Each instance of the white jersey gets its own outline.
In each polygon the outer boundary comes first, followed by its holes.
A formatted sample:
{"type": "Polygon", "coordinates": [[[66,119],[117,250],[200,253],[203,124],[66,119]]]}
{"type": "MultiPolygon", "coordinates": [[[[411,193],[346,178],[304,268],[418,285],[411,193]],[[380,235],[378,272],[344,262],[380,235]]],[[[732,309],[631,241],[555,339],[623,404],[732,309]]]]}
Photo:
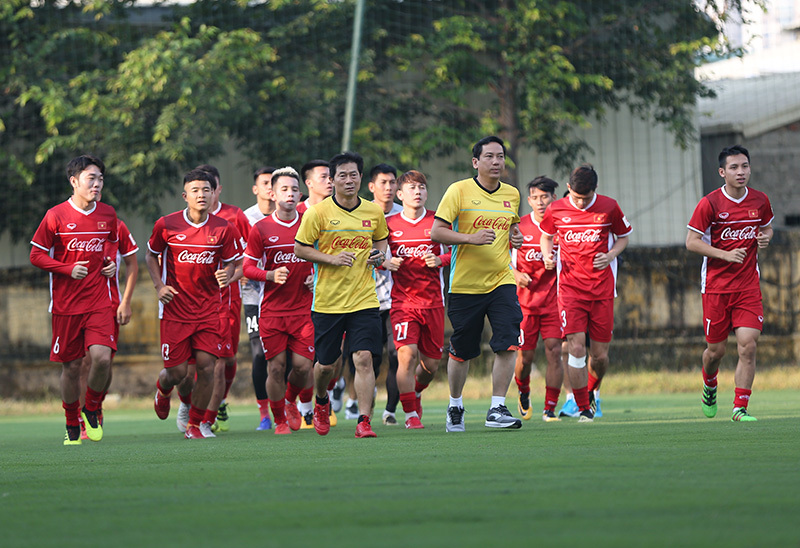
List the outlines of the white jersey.
{"type": "MultiPolygon", "coordinates": [[[[387,270],[380,270],[376,269],[376,290],[381,311],[389,310],[391,307],[391,297],[392,281],[391,272],[387,270]]],[[[403,211],[403,206],[393,202],[392,208],[389,213],[385,213],[385,217],[388,218],[403,211]]]]}
{"type": "MultiPolygon", "coordinates": [[[[258,306],[260,303],[260,291],[263,284],[260,282],[249,280],[247,283],[241,284],[242,300],[243,305],[253,305],[258,306]]],[[[248,220],[251,227],[261,220],[268,216],[262,213],[258,205],[258,203],[243,211],[248,220]]],[[[245,241],[249,235],[243,235],[245,241]]],[[[263,264],[259,263],[259,268],[263,268],[263,264]]]]}

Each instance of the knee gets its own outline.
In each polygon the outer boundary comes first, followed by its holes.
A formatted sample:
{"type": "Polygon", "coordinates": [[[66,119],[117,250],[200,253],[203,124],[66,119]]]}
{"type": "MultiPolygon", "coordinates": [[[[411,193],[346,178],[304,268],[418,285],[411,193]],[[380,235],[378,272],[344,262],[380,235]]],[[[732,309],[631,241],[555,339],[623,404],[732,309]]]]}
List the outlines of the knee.
{"type": "Polygon", "coordinates": [[[725,354],[726,348],[724,344],[709,344],[705,352],[710,360],[714,361],[718,361],[722,359],[725,354]]]}
{"type": "Polygon", "coordinates": [[[757,344],[756,340],[749,340],[738,344],[738,352],[740,357],[744,359],[751,360],[755,359],[757,344]]]}
{"type": "Polygon", "coordinates": [[[371,352],[367,350],[362,350],[353,353],[353,359],[354,365],[357,370],[361,370],[372,369],[373,365],[373,358],[371,352]]]}

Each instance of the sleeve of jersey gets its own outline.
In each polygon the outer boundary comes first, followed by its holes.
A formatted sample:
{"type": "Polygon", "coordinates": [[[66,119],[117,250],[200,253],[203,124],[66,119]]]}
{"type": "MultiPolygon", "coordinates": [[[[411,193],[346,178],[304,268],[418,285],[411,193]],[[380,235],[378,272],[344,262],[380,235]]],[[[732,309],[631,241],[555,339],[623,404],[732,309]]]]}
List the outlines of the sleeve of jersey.
{"type": "Polygon", "coordinates": [[[385,216],[379,214],[378,219],[378,225],[376,229],[373,233],[373,241],[379,241],[387,239],[389,236],[389,231],[385,216]]]}
{"type": "Polygon", "coordinates": [[[556,233],[556,228],[552,216],[550,209],[548,208],[545,212],[539,228],[545,234],[549,236],[554,236],[556,233]]]}
{"type": "Polygon", "coordinates": [[[31,250],[30,257],[31,264],[41,269],[49,272],[71,276],[74,265],[63,263],[49,256],[49,251],[45,251],[36,245],[34,245],[31,250]]]}
{"type": "Polygon", "coordinates": [[[622,211],[618,204],[616,204],[614,210],[612,225],[612,230],[617,237],[625,237],[630,235],[633,231],[632,227],[622,211]]]}
{"type": "Polygon", "coordinates": [[[122,257],[126,257],[135,253],[139,250],[137,244],[125,223],[118,219],[119,243],[119,252],[122,257]]]}
{"type": "Polygon", "coordinates": [[[247,247],[247,243],[246,239],[249,233],[250,229],[250,224],[246,216],[242,210],[237,210],[237,220],[236,227],[238,230],[241,237],[241,247],[243,251],[247,247]]]}
{"type": "Polygon", "coordinates": [[[704,197],[697,205],[687,226],[691,230],[704,235],[706,230],[710,225],[713,212],[709,201],[704,197]]]}
{"type": "Polygon", "coordinates": [[[517,194],[513,203],[515,204],[514,215],[511,221],[512,224],[518,224],[521,220],[519,216],[519,207],[520,203],[519,199],[519,195],[517,194]]]}
{"type": "Polygon", "coordinates": [[[760,226],[763,227],[769,226],[772,222],[774,218],[773,208],[772,207],[768,197],[767,197],[765,193],[765,203],[763,207],[762,218],[767,219],[769,220],[760,226]]]}
{"type": "Polygon", "coordinates": [[[318,239],[319,235],[319,222],[316,208],[310,208],[303,214],[298,231],[295,237],[295,240],[302,245],[313,246],[318,239]]]}
{"type": "Polygon", "coordinates": [[[241,257],[243,251],[241,246],[242,238],[237,228],[233,225],[229,223],[225,230],[223,240],[223,262],[226,263],[237,259],[241,257]]]}
{"type": "Polygon", "coordinates": [[[451,185],[446,191],[440,202],[435,214],[435,217],[452,225],[460,212],[460,201],[458,198],[459,194],[454,185],[451,185]]]}
{"type": "Polygon", "coordinates": [[[163,216],[156,221],[153,231],[147,245],[150,251],[155,254],[160,254],[166,249],[166,241],[164,237],[165,224],[163,216]]]}
{"type": "Polygon", "coordinates": [[[450,266],[452,257],[451,252],[447,252],[441,255],[439,255],[439,259],[440,259],[442,263],[441,266],[443,268],[449,266],[450,266]]]}
{"type": "MultiPolygon", "coordinates": [[[[267,274],[265,270],[258,268],[256,259],[246,253],[244,258],[243,273],[246,278],[257,281],[266,282],[267,274]]],[[[248,244],[248,251],[250,248],[248,244]]]]}
{"type": "Polygon", "coordinates": [[[54,237],[56,230],[54,219],[49,210],[38,227],[31,241],[33,246],[49,253],[49,250],[53,247],[54,241],[54,237]]]}

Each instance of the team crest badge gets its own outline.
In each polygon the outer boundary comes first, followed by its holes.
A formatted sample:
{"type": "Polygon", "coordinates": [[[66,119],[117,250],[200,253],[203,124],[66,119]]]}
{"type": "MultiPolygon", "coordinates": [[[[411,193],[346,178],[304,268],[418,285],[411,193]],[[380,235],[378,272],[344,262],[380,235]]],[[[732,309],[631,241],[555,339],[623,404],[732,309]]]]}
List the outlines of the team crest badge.
{"type": "Polygon", "coordinates": [[[371,228],[371,220],[363,220],[362,223],[362,227],[367,227],[371,228]]]}
{"type": "Polygon", "coordinates": [[[401,237],[403,235],[403,231],[395,231],[391,234],[395,237],[401,237]]]}
{"type": "Polygon", "coordinates": [[[533,240],[533,236],[531,235],[524,235],[523,240],[524,238],[524,241],[528,242],[533,240]]]}
{"type": "Polygon", "coordinates": [[[729,216],[729,212],[720,212],[719,214],[719,218],[723,219],[723,220],[728,218],[729,216]]]}
{"type": "Polygon", "coordinates": [[[107,222],[103,221],[99,221],[97,224],[98,231],[99,230],[107,230],[108,228],[107,222]]]}
{"type": "Polygon", "coordinates": [[[216,244],[218,241],[218,239],[216,235],[209,235],[208,238],[208,243],[211,244],[216,244]]]}
{"type": "Polygon", "coordinates": [[[68,229],[71,230],[75,229],[77,225],[74,223],[68,223],[67,226],[68,229]]]}
{"type": "Polygon", "coordinates": [[[335,220],[331,220],[330,223],[331,224],[335,226],[340,224],[340,222],[341,221],[333,219],[335,220]]]}
{"type": "Polygon", "coordinates": [[[602,213],[598,214],[594,214],[594,222],[597,223],[604,223],[606,220],[606,214],[602,213]]]}
{"type": "Polygon", "coordinates": [[[511,207],[511,205],[510,201],[504,201],[503,204],[504,207],[511,207]]]}
{"type": "Polygon", "coordinates": [[[471,200],[472,204],[476,205],[480,205],[481,203],[481,201],[479,200],[471,200]]]}
{"type": "Polygon", "coordinates": [[[757,218],[759,217],[759,213],[757,209],[753,209],[748,211],[749,218],[757,218]]]}
{"type": "Polygon", "coordinates": [[[565,223],[569,223],[571,222],[571,218],[569,217],[564,217],[560,220],[565,223]]]}
{"type": "Polygon", "coordinates": [[[279,237],[277,236],[271,236],[268,238],[269,242],[274,243],[278,241],[279,239],[279,237]]]}
{"type": "Polygon", "coordinates": [[[184,234],[178,234],[177,236],[176,234],[176,239],[180,241],[184,241],[186,239],[186,235],[184,234]]]}

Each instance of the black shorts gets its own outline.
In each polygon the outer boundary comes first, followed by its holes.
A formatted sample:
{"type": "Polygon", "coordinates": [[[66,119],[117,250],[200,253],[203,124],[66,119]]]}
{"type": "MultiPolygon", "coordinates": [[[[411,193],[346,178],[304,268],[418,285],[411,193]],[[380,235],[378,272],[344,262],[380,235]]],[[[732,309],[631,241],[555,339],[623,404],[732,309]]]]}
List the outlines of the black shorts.
{"type": "Polygon", "coordinates": [[[516,285],[505,284],[486,294],[461,294],[451,293],[449,299],[448,314],[453,330],[450,342],[449,353],[455,360],[464,361],[472,359],[480,355],[481,338],[484,325],[484,318],[488,317],[492,330],[490,345],[494,352],[517,350],[519,345],[520,325],[523,317],[516,293],[516,285]]]}
{"type": "Polygon", "coordinates": [[[373,355],[381,355],[382,350],[381,339],[381,321],[379,309],[371,308],[343,314],[326,314],[312,311],[312,320],[315,331],[316,360],[323,365],[331,365],[341,356],[342,340],[345,333],[347,333],[349,353],[368,349],[373,355]]]}

